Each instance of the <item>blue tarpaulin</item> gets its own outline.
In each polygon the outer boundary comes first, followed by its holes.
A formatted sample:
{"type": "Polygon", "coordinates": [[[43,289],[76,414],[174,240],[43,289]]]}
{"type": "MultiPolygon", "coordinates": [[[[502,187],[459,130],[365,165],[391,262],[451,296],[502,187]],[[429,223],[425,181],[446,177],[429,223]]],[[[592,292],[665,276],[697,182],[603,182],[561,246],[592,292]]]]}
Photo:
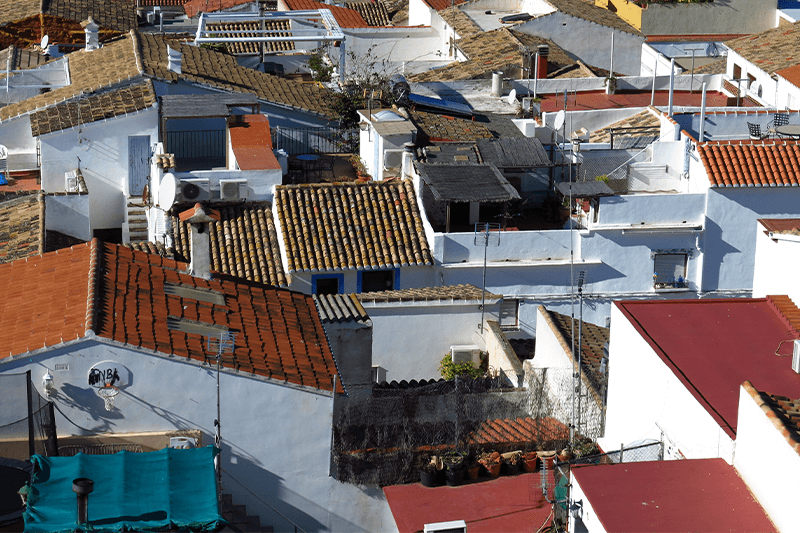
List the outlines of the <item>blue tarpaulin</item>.
{"type": "Polygon", "coordinates": [[[211,446],[197,449],[167,449],[146,453],[133,453],[124,451],[111,455],[91,455],[79,454],[73,457],[57,457],[31,456],[34,472],[27,508],[24,515],[26,532],[73,532],[77,526],[77,500],[72,488],[74,478],[88,478],[94,481],[94,488],[88,499],[88,530],[100,532],[129,530],[146,531],[160,531],[171,528],[200,531],[212,531],[225,522],[219,513],[214,464],[217,449],[211,446]]]}

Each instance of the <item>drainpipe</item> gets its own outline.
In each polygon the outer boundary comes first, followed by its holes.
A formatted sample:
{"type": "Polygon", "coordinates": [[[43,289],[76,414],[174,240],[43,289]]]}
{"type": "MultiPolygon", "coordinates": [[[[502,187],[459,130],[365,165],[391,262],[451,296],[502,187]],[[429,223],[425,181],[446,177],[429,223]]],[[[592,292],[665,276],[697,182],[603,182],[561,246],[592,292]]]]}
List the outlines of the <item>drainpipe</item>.
{"type": "Polygon", "coordinates": [[[701,119],[699,131],[699,142],[704,142],[704,132],[706,109],[706,94],[707,84],[704,82],[702,85],[701,111],[701,119]]]}

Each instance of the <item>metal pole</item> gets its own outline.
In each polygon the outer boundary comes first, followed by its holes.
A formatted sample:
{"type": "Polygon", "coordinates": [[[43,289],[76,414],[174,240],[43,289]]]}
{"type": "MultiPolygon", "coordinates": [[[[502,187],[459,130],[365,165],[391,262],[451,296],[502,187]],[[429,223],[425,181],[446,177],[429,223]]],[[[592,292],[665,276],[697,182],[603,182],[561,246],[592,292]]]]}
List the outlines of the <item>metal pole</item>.
{"type": "Polygon", "coordinates": [[[35,435],[34,431],[33,410],[33,391],[31,375],[31,370],[27,370],[26,373],[27,400],[28,408],[28,422],[29,444],[29,456],[36,454],[34,441],[35,435]]]}
{"type": "Polygon", "coordinates": [[[539,54],[538,49],[535,56],[534,78],[534,82],[533,99],[537,98],[537,88],[539,72],[538,73],[539,65],[539,54]]]}
{"type": "Polygon", "coordinates": [[[656,82],[656,76],[658,64],[658,56],[656,53],[655,58],[655,63],[653,71],[653,79],[651,93],[651,99],[650,106],[654,105],[654,97],[656,82]]]}
{"type": "Polygon", "coordinates": [[[579,317],[578,340],[578,359],[577,382],[577,403],[578,407],[577,414],[577,419],[578,429],[580,428],[581,414],[581,394],[582,350],[582,294],[583,276],[584,272],[581,272],[578,289],[579,299],[579,317]]]}
{"type": "Polygon", "coordinates": [[[216,429],[215,444],[218,450],[217,455],[217,472],[218,494],[221,494],[221,425],[220,392],[220,368],[222,348],[222,341],[220,341],[220,345],[218,349],[217,358],[217,381],[216,385],[217,389],[217,418],[215,421],[216,429]]]}
{"type": "Polygon", "coordinates": [[[691,49],[692,55],[692,66],[690,84],[690,94],[693,94],[693,78],[694,74],[695,58],[695,49],[691,49]]]}
{"type": "Polygon", "coordinates": [[[483,278],[482,293],[481,316],[480,331],[483,334],[484,316],[485,308],[486,280],[487,258],[488,247],[489,231],[489,224],[485,223],[484,250],[483,278]]]}
{"type": "Polygon", "coordinates": [[[670,72],[669,99],[668,104],[668,116],[672,118],[673,112],[673,108],[674,86],[674,70],[675,62],[674,58],[671,59],[670,72]]]}
{"type": "MultiPolygon", "coordinates": [[[[259,23],[259,27],[261,31],[261,35],[262,37],[266,28],[265,25],[265,4],[263,1],[259,1],[258,6],[259,23]]],[[[260,63],[262,68],[262,72],[264,71],[265,55],[265,44],[264,40],[259,42],[260,63]]]]}

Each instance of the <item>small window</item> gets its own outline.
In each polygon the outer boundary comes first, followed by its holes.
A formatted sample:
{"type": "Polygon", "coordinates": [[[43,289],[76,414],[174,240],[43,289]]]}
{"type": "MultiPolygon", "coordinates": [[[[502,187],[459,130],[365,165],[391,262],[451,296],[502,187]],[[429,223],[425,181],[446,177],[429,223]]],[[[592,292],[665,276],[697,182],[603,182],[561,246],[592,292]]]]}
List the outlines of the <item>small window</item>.
{"type": "Polygon", "coordinates": [[[499,322],[502,329],[518,329],[519,325],[519,299],[503,299],[500,304],[500,318],[499,322]]]}
{"type": "Polygon", "coordinates": [[[688,288],[688,282],[686,278],[687,254],[656,254],[654,257],[654,287],[658,289],[665,288],[688,288]]]}
{"type": "Polygon", "coordinates": [[[343,275],[314,275],[312,278],[312,293],[318,295],[330,295],[343,293],[343,288],[344,282],[343,275]]]}
{"type": "Polygon", "coordinates": [[[733,80],[737,80],[741,79],[741,68],[738,64],[734,64],[733,69],[733,80]]]}
{"type": "Polygon", "coordinates": [[[387,291],[394,290],[395,272],[394,270],[383,270],[379,271],[365,271],[361,273],[361,286],[360,293],[387,291]]]}

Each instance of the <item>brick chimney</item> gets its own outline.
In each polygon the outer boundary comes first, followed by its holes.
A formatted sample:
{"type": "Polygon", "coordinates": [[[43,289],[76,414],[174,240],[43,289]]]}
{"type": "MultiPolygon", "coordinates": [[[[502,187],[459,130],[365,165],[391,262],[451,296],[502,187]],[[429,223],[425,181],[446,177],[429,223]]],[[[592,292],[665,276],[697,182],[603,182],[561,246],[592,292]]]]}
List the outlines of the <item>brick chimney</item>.
{"type": "Polygon", "coordinates": [[[539,79],[547,79],[548,66],[549,46],[545,44],[541,44],[543,45],[538,45],[537,52],[538,50],[538,61],[536,73],[536,77],[539,79]]]}
{"type": "Polygon", "coordinates": [[[211,222],[220,220],[220,215],[218,211],[211,209],[206,209],[198,203],[191,208],[178,215],[181,222],[186,222],[190,224],[190,274],[205,279],[211,279],[211,253],[210,248],[209,225],[211,222]]]}

